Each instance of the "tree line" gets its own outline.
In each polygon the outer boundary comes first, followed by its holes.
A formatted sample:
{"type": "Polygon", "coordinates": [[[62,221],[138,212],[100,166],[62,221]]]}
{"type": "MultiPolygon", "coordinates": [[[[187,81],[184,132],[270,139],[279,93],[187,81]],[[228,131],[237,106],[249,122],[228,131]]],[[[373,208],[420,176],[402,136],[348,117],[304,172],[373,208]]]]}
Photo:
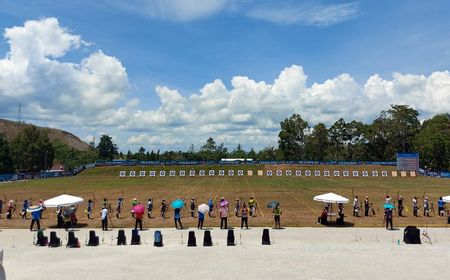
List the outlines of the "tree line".
{"type": "Polygon", "coordinates": [[[180,161],[189,160],[212,161],[224,158],[251,158],[256,160],[277,161],[303,160],[326,161],[396,161],[396,152],[418,152],[420,156],[421,167],[426,166],[434,170],[449,170],[450,158],[450,113],[438,114],[420,124],[418,111],[406,105],[391,105],[388,110],[383,110],[375,120],[369,124],[353,120],[347,123],[342,117],[329,127],[322,123],[315,124],[312,128],[299,114],[294,114],[281,122],[278,137],[278,146],[268,146],[256,152],[253,148],[246,152],[239,143],[233,150],[228,150],[223,143],[217,144],[213,138],[209,137],[199,150],[195,150],[193,145],[186,151],[148,151],[143,147],[133,154],[130,150],[124,155],[113,142],[111,137],[103,134],[97,146],[91,143],[89,151],[78,151],[57,140],[51,143],[45,133],[32,126],[24,130],[9,144],[4,137],[0,137],[0,173],[19,171],[39,171],[51,168],[54,161],[63,165],[69,170],[83,164],[100,160],[122,159],[133,160],[160,161],[180,161]]]}

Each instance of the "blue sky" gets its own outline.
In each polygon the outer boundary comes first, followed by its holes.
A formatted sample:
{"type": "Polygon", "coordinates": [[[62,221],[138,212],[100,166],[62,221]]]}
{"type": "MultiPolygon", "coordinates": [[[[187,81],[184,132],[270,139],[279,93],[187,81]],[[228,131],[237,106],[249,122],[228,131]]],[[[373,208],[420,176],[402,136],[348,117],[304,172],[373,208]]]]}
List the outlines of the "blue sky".
{"type": "Polygon", "coordinates": [[[450,58],[450,23],[448,17],[449,1],[239,1],[217,0],[44,1],[0,0],[0,25],[5,37],[0,42],[0,57],[4,58],[0,69],[8,71],[0,79],[8,82],[0,86],[0,118],[17,119],[17,103],[22,104],[24,119],[28,122],[66,129],[86,140],[104,133],[112,135],[122,151],[138,149],[140,145],[150,149],[186,149],[191,143],[199,147],[210,136],[232,148],[239,142],[247,149],[276,145],[279,122],[293,113],[299,113],[313,125],[319,121],[329,125],[339,118],[370,121],[391,104],[408,104],[419,110],[424,118],[450,110],[448,71],[450,58]],[[21,50],[21,61],[37,51],[29,45],[60,46],[60,53],[48,55],[44,50],[42,54],[43,60],[34,60],[24,70],[11,53],[14,42],[21,50]],[[67,41],[54,38],[58,30],[76,37],[67,41]],[[6,36],[6,29],[21,27],[20,36],[13,32],[6,36]],[[58,70],[58,75],[49,75],[54,64],[68,71],[58,70]],[[89,57],[96,66],[81,67],[89,57]],[[86,104],[71,105],[80,98],[87,98],[86,104]],[[36,22],[36,27],[27,27],[26,22],[36,22]],[[77,69],[87,75],[81,78],[77,69]]]}

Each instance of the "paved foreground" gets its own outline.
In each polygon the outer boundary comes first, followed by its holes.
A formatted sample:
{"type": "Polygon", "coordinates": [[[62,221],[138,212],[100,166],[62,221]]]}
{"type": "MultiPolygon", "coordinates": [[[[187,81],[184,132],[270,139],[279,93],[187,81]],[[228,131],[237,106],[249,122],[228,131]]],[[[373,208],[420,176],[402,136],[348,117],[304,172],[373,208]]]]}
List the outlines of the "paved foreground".
{"type": "MultiPolygon", "coordinates": [[[[310,279],[437,279],[450,273],[450,228],[431,228],[427,230],[433,244],[409,245],[403,243],[403,229],[392,231],[376,228],[288,228],[281,230],[269,230],[273,244],[269,246],[261,246],[262,227],[245,230],[235,229],[237,246],[226,247],[226,231],[215,228],[211,230],[214,247],[202,247],[203,232],[195,229],[198,247],[186,247],[188,230],[162,229],[165,247],[159,248],[153,247],[153,234],[155,229],[141,231],[143,244],[139,246],[115,246],[113,238],[117,236],[117,230],[103,233],[97,229],[97,233],[104,242],[98,247],[88,247],[84,246],[89,229],[84,229],[74,232],[83,245],[78,249],[65,248],[67,233],[62,230],[56,230],[65,246],[57,248],[36,247],[32,244],[35,234],[25,230],[0,230],[0,248],[4,249],[4,263],[7,279],[117,279],[310,279]]],[[[128,243],[131,236],[131,229],[126,231],[128,243]]],[[[45,235],[50,236],[50,230],[46,230],[45,235]]]]}

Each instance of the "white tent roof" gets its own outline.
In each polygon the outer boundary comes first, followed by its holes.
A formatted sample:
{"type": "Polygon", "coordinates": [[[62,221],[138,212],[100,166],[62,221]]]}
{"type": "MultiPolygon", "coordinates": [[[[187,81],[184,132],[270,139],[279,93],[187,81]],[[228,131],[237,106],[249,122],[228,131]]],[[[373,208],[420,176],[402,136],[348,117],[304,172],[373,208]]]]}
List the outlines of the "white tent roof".
{"type": "Polygon", "coordinates": [[[449,203],[450,201],[450,195],[448,196],[446,196],[442,197],[443,201],[449,203]]]}
{"type": "Polygon", "coordinates": [[[50,207],[67,206],[79,204],[83,202],[84,201],[83,198],[75,196],[64,194],[44,201],[44,206],[46,207],[50,207]]]}
{"type": "Polygon", "coordinates": [[[348,203],[349,201],[350,200],[342,196],[332,193],[327,193],[325,194],[319,195],[314,197],[314,200],[317,201],[331,203],[348,203]]]}

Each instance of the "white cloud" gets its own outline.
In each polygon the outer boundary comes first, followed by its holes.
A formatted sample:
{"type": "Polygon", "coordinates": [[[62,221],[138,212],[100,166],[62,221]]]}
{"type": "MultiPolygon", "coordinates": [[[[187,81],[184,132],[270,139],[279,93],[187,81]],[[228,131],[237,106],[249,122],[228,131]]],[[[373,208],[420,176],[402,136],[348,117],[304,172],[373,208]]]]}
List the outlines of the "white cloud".
{"type": "Polygon", "coordinates": [[[23,103],[23,112],[32,112],[36,119],[57,117],[60,121],[79,118],[79,113],[88,117],[95,116],[98,112],[115,107],[118,101],[125,97],[125,93],[128,87],[127,72],[118,59],[107,55],[101,51],[97,51],[86,57],[79,63],[60,62],[58,59],[64,56],[67,52],[77,49],[84,44],[80,36],[71,34],[67,29],[60,26],[57,18],[44,18],[46,19],[26,21],[24,25],[5,29],[4,36],[10,46],[10,50],[4,59],[0,59],[0,106],[7,108],[11,104],[23,103]]]}
{"type": "Polygon", "coordinates": [[[256,19],[269,21],[278,24],[300,24],[322,26],[330,26],[347,20],[356,17],[359,12],[359,7],[358,3],[331,4],[329,5],[313,4],[277,1],[273,3],[259,5],[250,9],[248,13],[249,16],[256,19]]]}
{"type": "Polygon", "coordinates": [[[158,19],[179,22],[185,22],[208,17],[217,13],[225,8],[230,0],[189,0],[191,1],[183,0],[130,0],[128,1],[113,1],[112,3],[117,7],[130,11],[130,12],[144,15],[154,19],[158,19]]]}
{"type": "Polygon", "coordinates": [[[322,82],[314,82],[308,87],[306,73],[301,66],[293,65],[282,70],[273,81],[257,81],[245,76],[236,76],[231,79],[231,85],[228,89],[222,80],[218,79],[204,85],[195,93],[188,95],[163,85],[157,86],[154,92],[161,102],[152,110],[141,109],[155,104],[146,104],[138,98],[126,99],[128,83],[126,70],[119,60],[96,50],[78,63],[60,62],[65,54],[83,45],[81,38],[60,27],[57,20],[52,18],[26,22],[23,26],[5,30],[5,37],[12,48],[4,58],[0,60],[0,112],[14,112],[18,103],[22,103],[24,115],[36,123],[47,124],[74,132],[87,140],[105,133],[114,136],[114,140],[123,151],[143,146],[147,149],[187,149],[192,143],[198,148],[210,137],[232,149],[240,142],[247,150],[251,147],[260,148],[269,145],[276,145],[280,121],[297,112],[312,125],[322,121],[329,125],[342,117],[349,121],[353,119],[370,122],[383,110],[388,109],[390,104],[406,104],[418,110],[423,118],[428,118],[435,114],[449,112],[450,104],[450,75],[448,71],[435,72],[428,75],[394,73],[391,79],[384,79],[376,74],[368,78],[364,84],[358,84],[347,72],[322,82]]]}

